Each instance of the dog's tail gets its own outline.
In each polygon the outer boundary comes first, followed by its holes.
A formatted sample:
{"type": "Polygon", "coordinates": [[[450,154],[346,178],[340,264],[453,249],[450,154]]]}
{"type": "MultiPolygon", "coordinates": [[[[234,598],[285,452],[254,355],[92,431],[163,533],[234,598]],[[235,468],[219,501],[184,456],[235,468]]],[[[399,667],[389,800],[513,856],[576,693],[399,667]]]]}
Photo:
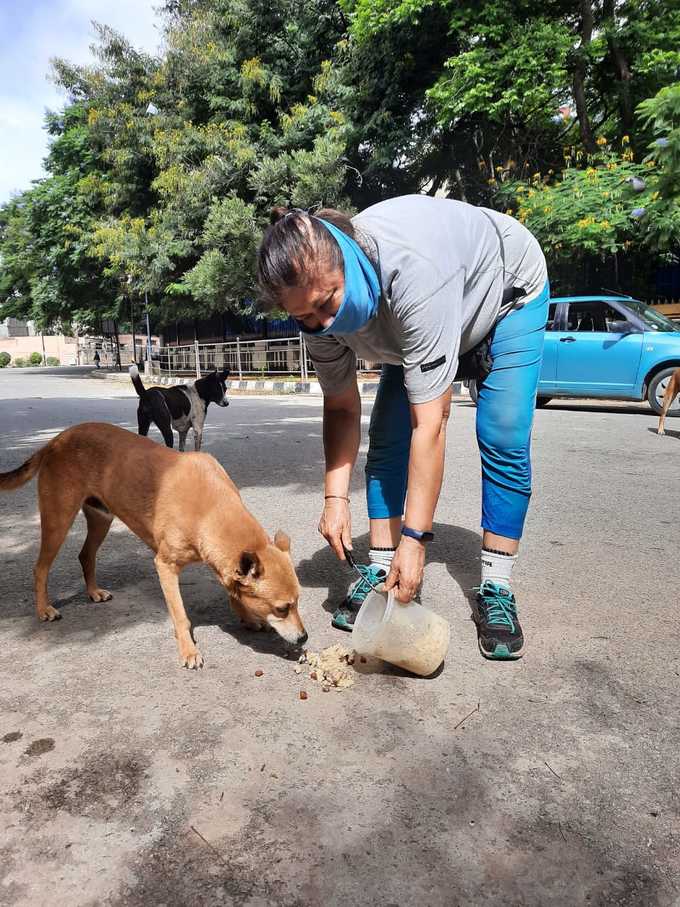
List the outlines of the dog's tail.
{"type": "Polygon", "coordinates": [[[6,473],[0,473],[0,491],[12,491],[22,486],[34,478],[40,467],[43,457],[50,445],[48,444],[39,450],[18,468],[6,473]]]}
{"type": "Polygon", "coordinates": [[[146,394],[146,390],[140,377],[137,366],[133,364],[129,368],[129,372],[132,382],[139,397],[143,399],[146,394]]]}

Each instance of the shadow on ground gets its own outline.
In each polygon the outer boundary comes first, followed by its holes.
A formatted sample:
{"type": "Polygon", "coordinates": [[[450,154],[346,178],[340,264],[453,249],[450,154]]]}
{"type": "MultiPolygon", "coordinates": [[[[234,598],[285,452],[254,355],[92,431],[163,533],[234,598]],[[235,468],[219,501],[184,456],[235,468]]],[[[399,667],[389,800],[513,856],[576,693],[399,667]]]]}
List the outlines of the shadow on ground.
{"type": "Polygon", "coordinates": [[[662,441],[664,437],[668,437],[674,439],[680,439],[680,430],[674,430],[667,427],[666,426],[664,435],[659,435],[657,427],[649,426],[647,430],[650,433],[659,437],[662,441]]]}
{"type": "MultiPolygon", "coordinates": [[[[474,594],[471,589],[479,582],[479,562],[481,539],[479,534],[464,528],[435,522],[433,529],[436,538],[427,547],[427,564],[436,563],[444,564],[453,580],[470,602],[474,594]]],[[[298,576],[303,587],[326,589],[326,597],[323,606],[327,612],[333,613],[342,601],[350,584],[356,579],[356,575],[348,564],[339,561],[328,545],[324,543],[311,558],[302,560],[297,566],[298,576]]],[[[359,563],[368,563],[369,538],[367,533],[354,539],[354,553],[359,563]]]]}

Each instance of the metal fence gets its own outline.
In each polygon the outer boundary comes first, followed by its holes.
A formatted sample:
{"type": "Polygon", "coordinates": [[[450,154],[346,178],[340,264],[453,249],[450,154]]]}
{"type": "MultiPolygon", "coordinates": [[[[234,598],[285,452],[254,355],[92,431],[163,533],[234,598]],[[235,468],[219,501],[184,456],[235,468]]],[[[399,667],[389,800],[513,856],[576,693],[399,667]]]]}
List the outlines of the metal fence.
{"type": "MultiPolygon", "coordinates": [[[[314,366],[309,356],[303,332],[294,337],[243,340],[237,337],[234,341],[217,343],[194,342],[190,344],[159,347],[152,347],[151,373],[159,376],[198,377],[214,369],[229,369],[232,378],[257,377],[295,378],[306,381],[314,372],[314,366]]],[[[662,311],[667,308],[671,317],[680,319],[680,306],[671,299],[647,301],[662,311]]],[[[377,364],[358,359],[357,368],[359,372],[369,372],[375,370],[377,364]]],[[[121,344],[121,359],[124,367],[132,358],[132,349],[124,351],[121,344]]],[[[146,347],[138,344],[136,361],[146,359],[146,347]]]]}
{"type": "Polygon", "coordinates": [[[125,368],[134,362],[144,358],[144,350],[138,342],[136,346],[136,358],[131,343],[120,342],[118,349],[113,339],[109,338],[79,338],[77,351],[78,365],[95,365],[95,354],[99,355],[100,367],[105,368],[115,368],[118,363],[118,352],[120,356],[121,367],[125,368]]]}
{"type": "MultiPolygon", "coordinates": [[[[303,333],[295,337],[283,338],[242,340],[238,337],[234,342],[216,343],[201,343],[197,341],[193,344],[161,347],[152,350],[152,374],[166,376],[200,376],[212,370],[229,369],[232,378],[276,376],[282,379],[288,377],[306,381],[314,372],[314,367],[308,353],[303,333]]],[[[359,359],[358,372],[371,371],[371,364],[359,359]]]]}

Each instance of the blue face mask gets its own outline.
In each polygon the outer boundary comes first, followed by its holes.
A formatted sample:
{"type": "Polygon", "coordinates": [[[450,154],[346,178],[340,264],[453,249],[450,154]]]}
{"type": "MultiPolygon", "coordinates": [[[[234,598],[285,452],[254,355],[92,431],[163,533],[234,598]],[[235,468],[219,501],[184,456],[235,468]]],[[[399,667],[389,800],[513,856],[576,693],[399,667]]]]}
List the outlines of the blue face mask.
{"type": "Polygon", "coordinates": [[[323,329],[311,330],[299,322],[302,331],[315,335],[350,334],[360,329],[376,314],[380,295],[380,286],[375,269],[359,245],[351,238],[328,221],[319,218],[319,220],[337,241],[341,251],[344,263],[344,296],[341,305],[329,326],[323,329]]]}

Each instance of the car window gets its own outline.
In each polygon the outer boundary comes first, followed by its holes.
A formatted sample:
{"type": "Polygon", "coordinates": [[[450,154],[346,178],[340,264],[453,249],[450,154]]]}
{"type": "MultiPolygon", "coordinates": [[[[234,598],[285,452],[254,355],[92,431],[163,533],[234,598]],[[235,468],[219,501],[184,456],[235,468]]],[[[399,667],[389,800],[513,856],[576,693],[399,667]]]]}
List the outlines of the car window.
{"type": "Polygon", "coordinates": [[[567,330],[574,332],[598,332],[621,333],[626,332],[627,322],[624,315],[606,303],[600,302],[573,302],[569,304],[567,330]]]}
{"type": "Polygon", "coordinates": [[[549,306],[548,315],[548,319],[546,325],[546,331],[557,330],[555,323],[557,304],[552,302],[549,306]]]}
{"type": "Polygon", "coordinates": [[[640,318],[645,321],[651,330],[665,332],[676,332],[680,331],[680,324],[672,321],[664,315],[656,311],[652,308],[637,300],[625,299],[624,306],[640,318]]]}

